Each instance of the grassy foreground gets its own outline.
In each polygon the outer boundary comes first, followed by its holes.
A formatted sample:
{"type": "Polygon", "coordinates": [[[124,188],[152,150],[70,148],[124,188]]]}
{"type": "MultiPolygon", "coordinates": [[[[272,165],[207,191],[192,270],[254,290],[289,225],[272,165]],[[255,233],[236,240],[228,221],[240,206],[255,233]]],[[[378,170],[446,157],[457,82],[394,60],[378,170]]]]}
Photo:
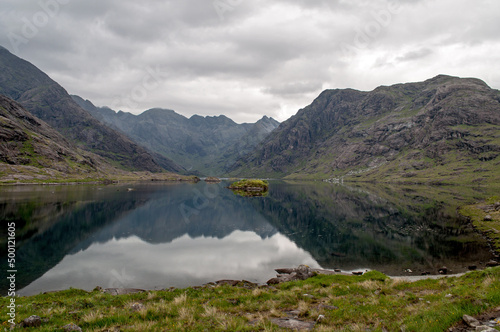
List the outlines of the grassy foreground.
{"type": "MultiPolygon", "coordinates": [[[[319,275],[305,281],[285,283],[272,287],[264,286],[258,287],[244,282],[235,287],[210,285],[194,288],[147,292],[129,295],[113,296],[97,290],[90,292],[75,289],[17,299],[17,323],[34,314],[42,317],[42,324],[36,331],[61,331],[63,326],[73,323],[81,327],[83,331],[281,331],[282,329],[273,323],[272,319],[296,316],[299,320],[316,323],[313,331],[384,331],[443,331],[460,321],[464,314],[475,315],[500,306],[500,268],[491,268],[483,271],[472,272],[460,277],[450,277],[438,280],[425,280],[410,282],[390,279],[378,272],[373,271],[361,276],[319,275]]],[[[7,306],[10,298],[1,298],[2,309],[1,316],[3,326],[8,329],[7,306]]],[[[14,330],[30,330],[17,326],[14,330]]]]}

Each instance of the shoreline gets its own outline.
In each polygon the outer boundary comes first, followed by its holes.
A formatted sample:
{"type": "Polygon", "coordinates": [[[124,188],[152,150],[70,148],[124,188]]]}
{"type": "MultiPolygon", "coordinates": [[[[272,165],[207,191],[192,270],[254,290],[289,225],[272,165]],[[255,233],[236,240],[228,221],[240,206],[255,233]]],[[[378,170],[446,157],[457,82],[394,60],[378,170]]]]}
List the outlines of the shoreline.
{"type": "MultiPolygon", "coordinates": [[[[183,287],[167,287],[159,289],[146,289],[131,287],[122,287],[104,288],[100,286],[96,286],[92,289],[85,289],[70,287],[66,289],[52,290],[45,290],[29,295],[22,295],[18,296],[27,298],[40,295],[55,294],[72,290],[79,290],[90,293],[97,289],[113,295],[124,295],[141,292],[156,292],[177,290],[200,289],[212,285],[217,285],[224,284],[232,286],[240,284],[249,284],[261,287],[270,287],[274,285],[266,282],[261,283],[257,282],[251,282],[246,279],[222,279],[215,281],[210,281],[201,285],[194,285],[183,287]]],[[[442,274],[398,276],[392,276],[384,274],[390,280],[407,282],[411,283],[424,280],[437,280],[447,278],[459,278],[465,275],[476,271],[480,272],[485,270],[479,270],[450,274],[442,274]]],[[[381,273],[376,270],[365,270],[364,272],[346,271],[335,272],[335,270],[315,268],[308,269],[314,274],[305,279],[296,278],[296,279],[282,281],[279,283],[284,283],[308,279],[318,275],[352,277],[358,277],[370,272],[381,273]]],[[[276,268],[277,276],[283,275],[277,271],[294,270],[298,268],[276,268]]]]}

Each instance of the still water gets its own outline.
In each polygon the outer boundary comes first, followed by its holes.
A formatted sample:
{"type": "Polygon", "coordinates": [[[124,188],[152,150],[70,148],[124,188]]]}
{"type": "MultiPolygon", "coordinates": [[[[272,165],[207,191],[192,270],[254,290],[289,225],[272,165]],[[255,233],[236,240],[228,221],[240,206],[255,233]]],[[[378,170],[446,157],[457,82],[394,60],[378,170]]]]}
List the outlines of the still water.
{"type": "MultiPolygon", "coordinates": [[[[157,289],[194,286],[222,279],[241,279],[262,283],[273,277],[275,268],[297,266],[301,264],[329,269],[337,268],[346,271],[375,269],[391,275],[408,275],[405,269],[411,269],[414,276],[427,271],[434,274],[444,265],[454,272],[465,272],[470,264],[480,267],[492,257],[485,241],[465,221],[457,219],[456,206],[490,195],[487,189],[460,188],[394,187],[355,187],[316,183],[296,183],[272,182],[268,197],[240,197],[225,188],[229,183],[209,184],[202,182],[195,184],[137,184],[102,186],[29,186],[0,188],[1,260],[7,263],[7,223],[16,222],[16,251],[17,286],[20,295],[30,295],[48,291],[75,288],[90,290],[96,287],[157,289]]],[[[6,294],[7,284],[2,277],[1,291],[6,294]]]]}

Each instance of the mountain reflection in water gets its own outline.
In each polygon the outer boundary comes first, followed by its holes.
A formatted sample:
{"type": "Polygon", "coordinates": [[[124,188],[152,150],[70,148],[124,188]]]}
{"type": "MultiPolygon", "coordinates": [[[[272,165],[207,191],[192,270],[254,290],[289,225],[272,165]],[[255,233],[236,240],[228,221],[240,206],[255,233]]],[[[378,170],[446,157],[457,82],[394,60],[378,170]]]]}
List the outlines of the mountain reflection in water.
{"type": "MultiPolygon", "coordinates": [[[[362,187],[353,188],[320,183],[295,183],[271,182],[269,196],[254,198],[236,196],[224,187],[228,184],[202,184],[136,184],[124,186],[18,187],[0,188],[0,217],[2,221],[2,239],[6,239],[6,224],[15,220],[17,229],[17,283],[22,295],[72,287],[90,290],[97,286],[155,289],[193,286],[220,279],[244,279],[255,282],[263,282],[274,276],[274,268],[307,264],[313,267],[338,268],[345,270],[376,269],[391,275],[402,275],[407,268],[418,274],[427,271],[434,273],[444,265],[455,272],[464,272],[469,265],[479,265],[491,258],[486,242],[456,216],[456,207],[470,197],[487,197],[488,191],[427,188],[362,187]]],[[[1,256],[7,257],[6,244],[2,243],[1,256]]]]}

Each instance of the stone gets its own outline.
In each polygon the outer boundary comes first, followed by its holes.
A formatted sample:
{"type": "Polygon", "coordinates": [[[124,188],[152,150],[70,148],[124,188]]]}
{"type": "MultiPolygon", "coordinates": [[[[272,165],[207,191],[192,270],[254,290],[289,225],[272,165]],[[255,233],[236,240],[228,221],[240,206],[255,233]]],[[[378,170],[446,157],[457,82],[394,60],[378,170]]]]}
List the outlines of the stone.
{"type": "Polygon", "coordinates": [[[463,318],[463,320],[468,326],[473,327],[477,327],[481,325],[479,321],[473,317],[468,315],[464,315],[463,318]]]}
{"type": "Polygon", "coordinates": [[[329,305],[321,304],[318,307],[318,309],[330,310],[334,311],[332,310],[337,310],[340,308],[338,307],[329,305]]]}
{"type": "Polygon", "coordinates": [[[136,312],[141,311],[145,309],[145,306],[143,304],[139,303],[135,303],[131,305],[131,308],[133,312],[136,312]]]}
{"type": "Polygon", "coordinates": [[[485,265],[488,267],[495,267],[500,265],[497,261],[493,260],[491,260],[485,265]]]}
{"type": "Polygon", "coordinates": [[[267,285],[273,285],[285,282],[300,280],[305,280],[312,277],[317,274],[311,270],[307,265],[301,265],[297,268],[291,269],[276,269],[275,271],[280,274],[275,278],[273,278],[267,281],[267,285]]]}
{"type": "Polygon", "coordinates": [[[486,221],[493,221],[493,219],[491,215],[486,215],[483,220],[486,221]]]}
{"type": "Polygon", "coordinates": [[[66,325],[61,328],[65,331],[77,331],[82,332],[82,329],[78,326],[72,323],[67,325],[66,325]]]}
{"type": "Polygon", "coordinates": [[[480,332],[497,332],[499,331],[495,329],[487,326],[477,326],[475,330],[475,331],[480,332]]]}
{"type": "Polygon", "coordinates": [[[303,331],[303,330],[310,331],[314,328],[315,324],[314,322],[306,322],[295,319],[287,318],[274,318],[276,319],[271,319],[271,322],[276,325],[282,328],[293,329],[303,331]]]}
{"type": "Polygon", "coordinates": [[[216,177],[207,177],[205,180],[205,182],[212,184],[220,183],[221,181],[222,180],[216,177]]]}
{"type": "Polygon", "coordinates": [[[24,319],[24,320],[22,324],[25,327],[40,327],[42,323],[41,317],[34,315],[24,319]]]}
{"type": "Polygon", "coordinates": [[[445,275],[449,272],[448,271],[447,267],[443,267],[437,271],[439,272],[437,273],[444,275],[445,275]]]}
{"type": "Polygon", "coordinates": [[[476,265],[472,265],[467,268],[472,271],[477,270],[477,266],[476,265]]]}

